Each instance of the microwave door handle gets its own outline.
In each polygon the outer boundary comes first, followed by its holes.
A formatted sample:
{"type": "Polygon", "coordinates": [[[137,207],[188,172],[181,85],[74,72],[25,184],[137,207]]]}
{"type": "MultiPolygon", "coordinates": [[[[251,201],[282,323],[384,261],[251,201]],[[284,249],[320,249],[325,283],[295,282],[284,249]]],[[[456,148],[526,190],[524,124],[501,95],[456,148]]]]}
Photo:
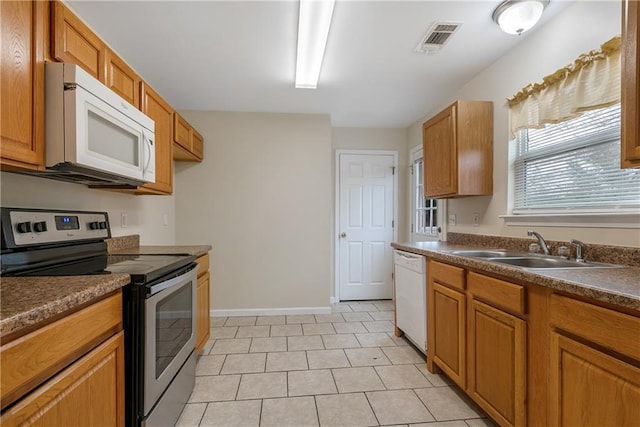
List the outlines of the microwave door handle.
{"type": "Polygon", "coordinates": [[[148,139],[144,132],[142,134],[143,138],[144,146],[148,151],[148,155],[144,156],[146,157],[146,162],[144,167],[143,172],[147,172],[151,159],[151,150],[152,140],[148,139]]]}

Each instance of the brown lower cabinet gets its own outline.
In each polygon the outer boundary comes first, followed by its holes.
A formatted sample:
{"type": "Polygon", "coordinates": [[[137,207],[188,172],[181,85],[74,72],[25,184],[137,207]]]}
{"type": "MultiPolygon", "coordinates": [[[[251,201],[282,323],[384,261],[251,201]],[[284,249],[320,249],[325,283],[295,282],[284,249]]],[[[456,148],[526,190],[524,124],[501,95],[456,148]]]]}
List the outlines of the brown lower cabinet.
{"type": "Polygon", "coordinates": [[[124,426],[124,334],[122,330],[122,300],[120,291],[83,309],[9,342],[3,342],[0,348],[3,413],[0,419],[1,426],[31,425],[44,427],[57,426],[124,426]]]}
{"type": "Polygon", "coordinates": [[[500,426],[640,426],[640,313],[626,309],[619,310],[595,301],[586,300],[529,283],[516,283],[429,259],[427,290],[428,299],[427,368],[432,372],[444,372],[457,384],[500,426]],[[462,273],[464,279],[452,279],[452,272],[462,273]]]}
{"type": "Polygon", "coordinates": [[[559,295],[552,295],[550,313],[552,328],[551,338],[549,375],[551,403],[550,408],[550,421],[553,426],[640,426],[640,347],[640,318],[559,295]]]}
{"type": "Polygon", "coordinates": [[[434,352],[433,359],[444,372],[457,384],[461,387],[465,387],[465,336],[464,332],[465,322],[465,294],[443,286],[438,283],[433,283],[433,296],[434,320],[435,326],[438,331],[434,338],[434,352]]]}
{"type": "Polygon", "coordinates": [[[210,259],[208,254],[199,257],[196,261],[199,265],[197,284],[197,288],[196,327],[196,354],[200,354],[210,336],[210,276],[209,269],[210,259]]]}
{"type": "Polygon", "coordinates": [[[509,426],[517,426],[526,424],[526,393],[527,377],[526,373],[527,327],[524,317],[527,311],[525,295],[526,291],[523,286],[472,272],[467,272],[467,301],[468,309],[467,336],[468,372],[467,391],[478,405],[502,425],[509,426]]]}

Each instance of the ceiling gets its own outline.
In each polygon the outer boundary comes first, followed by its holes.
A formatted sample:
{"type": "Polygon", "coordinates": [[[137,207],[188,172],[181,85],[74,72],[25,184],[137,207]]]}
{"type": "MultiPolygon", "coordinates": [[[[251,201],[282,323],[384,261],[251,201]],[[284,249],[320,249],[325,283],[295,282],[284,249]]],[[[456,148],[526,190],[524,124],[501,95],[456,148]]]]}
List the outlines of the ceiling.
{"type": "Polygon", "coordinates": [[[527,38],[568,5],[569,1],[551,1],[537,27],[521,36],[506,35],[492,21],[491,14],[501,0],[449,1],[369,1],[337,0],[318,89],[294,89],[298,3],[294,1],[235,1],[69,1],[69,5],[87,23],[122,57],[177,109],[254,112],[305,113],[331,114],[331,125],[341,127],[407,127],[440,105],[454,91],[519,43],[527,38]],[[435,21],[455,21],[463,24],[439,53],[430,56],[412,51],[435,21]]]}

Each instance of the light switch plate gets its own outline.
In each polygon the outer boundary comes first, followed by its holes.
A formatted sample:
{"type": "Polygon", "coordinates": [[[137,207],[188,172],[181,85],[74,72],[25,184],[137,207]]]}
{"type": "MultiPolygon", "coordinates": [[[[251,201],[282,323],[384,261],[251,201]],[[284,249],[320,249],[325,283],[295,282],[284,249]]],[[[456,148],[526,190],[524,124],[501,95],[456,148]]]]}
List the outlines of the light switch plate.
{"type": "Polygon", "coordinates": [[[479,226],[480,218],[480,213],[478,212],[474,212],[473,215],[473,225],[475,226],[479,226]]]}

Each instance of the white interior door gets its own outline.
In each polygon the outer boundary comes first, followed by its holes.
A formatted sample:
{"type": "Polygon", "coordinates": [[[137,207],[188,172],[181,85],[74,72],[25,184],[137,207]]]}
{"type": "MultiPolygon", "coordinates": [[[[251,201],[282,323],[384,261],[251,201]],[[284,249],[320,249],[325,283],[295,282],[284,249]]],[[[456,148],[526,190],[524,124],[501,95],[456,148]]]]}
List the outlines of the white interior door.
{"type": "Polygon", "coordinates": [[[339,235],[338,254],[339,296],[342,300],[392,299],[392,249],[390,245],[394,235],[394,206],[395,202],[394,187],[395,158],[393,154],[339,154],[339,218],[338,231],[339,235]]]}

